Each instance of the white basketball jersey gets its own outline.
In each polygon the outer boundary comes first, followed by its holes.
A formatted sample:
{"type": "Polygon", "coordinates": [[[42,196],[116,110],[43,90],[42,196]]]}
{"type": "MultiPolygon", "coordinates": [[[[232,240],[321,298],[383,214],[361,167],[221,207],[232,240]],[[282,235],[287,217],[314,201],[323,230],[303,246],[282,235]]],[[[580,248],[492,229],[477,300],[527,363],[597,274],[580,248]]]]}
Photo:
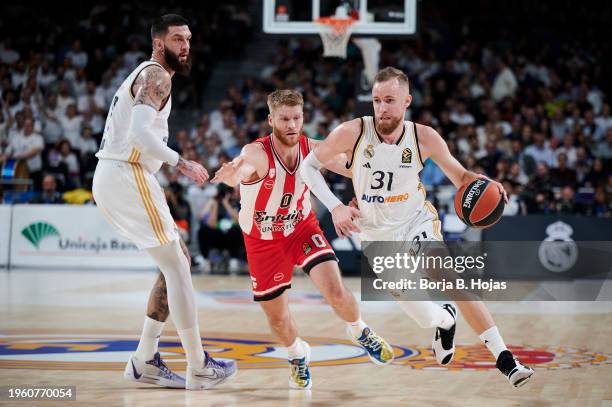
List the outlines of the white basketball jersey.
{"type": "Polygon", "coordinates": [[[390,144],[383,142],[374,125],[374,118],[370,116],[361,117],[362,123],[362,131],[354,148],[351,160],[346,166],[352,170],[352,181],[362,217],[358,223],[362,232],[360,237],[364,240],[390,240],[393,232],[405,227],[424,206],[426,194],[425,189],[420,180],[419,173],[423,167],[416,135],[416,125],[408,120],[404,122],[402,134],[396,143],[390,144]]]}
{"type": "MultiPolygon", "coordinates": [[[[107,116],[103,138],[98,152],[95,156],[101,159],[105,159],[139,163],[147,170],[153,174],[161,168],[163,162],[140,152],[134,145],[128,142],[128,133],[135,96],[132,92],[132,85],[141,71],[151,65],[162,66],[158,63],[153,61],[145,61],[138,66],[124,81],[116,92],[114,96],[107,116]]],[[[163,107],[158,111],[151,129],[152,134],[164,142],[168,142],[168,119],[171,109],[171,100],[170,96],[163,107]]]]}

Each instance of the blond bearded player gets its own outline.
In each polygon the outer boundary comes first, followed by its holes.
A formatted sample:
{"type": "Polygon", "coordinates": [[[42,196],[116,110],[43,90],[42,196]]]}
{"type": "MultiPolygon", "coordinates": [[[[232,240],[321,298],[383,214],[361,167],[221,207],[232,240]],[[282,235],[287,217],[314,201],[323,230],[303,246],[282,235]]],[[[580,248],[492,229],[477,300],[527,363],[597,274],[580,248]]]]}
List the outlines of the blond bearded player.
{"type": "MultiPolygon", "coordinates": [[[[366,350],[372,362],[381,365],[389,364],[393,359],[393,349],[362,321],[355,297],[343,284],[334,252],[321,230],[315,215],[311,209],[309,190],[301,179],[299,170],[305,157],[317,143],[302,134],[303,118],[303,97],[299,92],[291,90],[277,90],[268,96],[269,113],[268,120],[273,133],[244,147],[240,155],[230,163],[224,164],[211,181],[222,182],[232,186],[240,183],[241,205],[239,220],[244,236],[255,301],[260,302],[273,333],[287,348],[291,373],[289,381],[290,388],[309,389],[312,385],[309,368],[310,348],[306,342],[299,338],[295,322],[289,312],[287,290],[291,285],[293,267],[297,265],[307,274],[340,318],[346,322],[349,337],[366,350]]],[[[326,168],[344,175],[349,175],[344,166],[346,156],[339,161],[331,157],[326,168]]]]}
{"type": "MultiPolygon", "coordinates": [[[[331,213],[337,233],[342,237],[358,231],[363,241],[442,241],[440,222],[436,210],[425,198],[425,190],[418,176],[425,160],[432,158],[457,188],[481,176],[468,171],[453,157],[441,136],[433,128],[404,120],[404,115],[412,100],[407,76],[398,69],[387,67],[376,74],[372,92],[374,117],[367,116],[346,122],[337,127],[306,159],[302,167],[302,177],[311,190],[325,205],[331,213]],[[342,153],[350,157],[345,168],[350,169],[359,209],[344,205],[330,190],[319,171],[323,163],[342,153]]],[[[490,314],[484,304],[478,301],[457,301],[458,305],[467,321],[496,359],[498,368],[515,388],[524,385],[533,374],[533,370],[522,365],[507,348],[490,314]]],[[[399,301],[401,308],[423,328],[436,328],[432,347],[439,363],[446,364],[452,360],[455,349],[454,340],[456,320],[456,310],[452,304],[445,304],[441,307],[430,301],[399,301]]],[[[504,195],[503,187],[496,183],[504,195]]]]}
{"type": "MultiPolygon", "coordinates": [[[[153,290],[168,296],[169,308],[186,354],[188,364],[186,380],[170,371],[156,350],[167,312],[162,312],[161,321],[150,318],[157,313],[149,310],[138,349],[128,362],[124,374],[130,380],[164,386],[199,390],[212,387],[225,381],[236,373],[236,363],[216,361],[203,350],[199,330],[194,292],[192,285],[188,255],[184,251],[163,192],[154,175],[164,163],[174,166],[182,173],[201,186],[209,176],[200,164],[184,159],[166,145],[168,138],[168,118],[171,108],[171,79],[175,72],[187,74],[191,67],[189,52],[191,33],[184,18],[173,13],[161,17],[153,23],[151,30],[153,53],[151,59],[140,64],[125,80],[115,94],[108,113],[103,139],[97,156],[99,160],[93,180],[93,193],[98,207],[117,231],[151,256],[163,274],[153,290]]],[[[152,295],[148,307],[160,308],[162,304],[158,296],[152,295]]]]}

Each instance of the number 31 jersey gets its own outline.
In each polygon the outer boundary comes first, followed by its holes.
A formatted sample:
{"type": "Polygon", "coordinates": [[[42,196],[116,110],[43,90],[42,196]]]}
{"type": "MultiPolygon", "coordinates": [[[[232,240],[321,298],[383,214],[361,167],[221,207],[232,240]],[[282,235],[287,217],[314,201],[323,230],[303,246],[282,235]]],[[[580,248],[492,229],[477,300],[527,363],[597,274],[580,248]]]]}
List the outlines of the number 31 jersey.
{"type": "MultiPolygon", "coordinates": [[[[132,91],[132,87],[139,74],[146,68],[153,65],[162,66],[154,61],[145,61],[138,66],[124,81],[114,95],[107,117],[102,141],[96,157],[103,159],[115,160],[141,164],[148,172],[155,173],[160,169],[163,162],[140,152],[135,146],[128,141],[128,133],[135,96],[132,91]]],[[[166,144],[168,140],[168,119],[171,109],[171,97],[166,102],[157,113],[150,132],[166,144]]]]}
{"type": "Polygon", "coordinates": [[[352,170],[353,186],[362,217],[358,223],[361,229],[364,240],[384,240],[395,231],[408,225],[425,204],[426,191],[420,180],[419,173],[423,167],[418,144],[415,123],[408,121],[404,122],[401,136],[395,144],[386,144],[375,128],[373,116],[361,117],[362,129],[347,167],[352,170]]]}

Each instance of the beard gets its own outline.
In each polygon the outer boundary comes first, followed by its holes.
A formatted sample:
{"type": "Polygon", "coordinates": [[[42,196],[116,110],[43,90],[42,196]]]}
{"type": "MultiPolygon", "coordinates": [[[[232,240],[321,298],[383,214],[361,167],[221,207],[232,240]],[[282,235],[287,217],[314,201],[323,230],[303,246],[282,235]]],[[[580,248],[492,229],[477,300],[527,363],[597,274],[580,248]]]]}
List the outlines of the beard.
{"type": "Polygon", "coordinates": [[[399,125],[402,121],[404,117],[399,117],[391,118],[391,120],[385,122],[381,122],[377,116],[376,118],[376,130],[382,135],[388,135],[392,133],[399,125]]]}
{"type": "Polygon", "coordinates": [[[170,50],[164,46],[164,57],[167,64],[172,70],[184,76],[188,76],[191,72],[192,62],[191,54],[188,54],[185,62],[180,62],[178,55],[170,50]]]}
{"type": "Polygon", "coordinates": [[[274,128],[272,129],[273,135],[281,144],[282,144],[287,147],[292,147],[299,143],[299,142],[301,131],[296,132],[295,140],[293,140],[294,136],[288,135],[286,135],[280,131],[274,128]]]}

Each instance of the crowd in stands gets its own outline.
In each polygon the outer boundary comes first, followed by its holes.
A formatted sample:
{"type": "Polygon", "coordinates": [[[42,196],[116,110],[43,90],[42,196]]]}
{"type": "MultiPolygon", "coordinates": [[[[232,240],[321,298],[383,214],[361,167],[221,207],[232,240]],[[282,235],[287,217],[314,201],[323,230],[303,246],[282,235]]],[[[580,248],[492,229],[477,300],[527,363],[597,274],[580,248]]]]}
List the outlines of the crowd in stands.
{"type": "MultiPolygon", "coordinates": [[[[191,52],[195,61],[190,78],[176,77],[173,84],[173,109],[198,108],[201,103],[200,94],[210,76],[216,58],[239,53],[250,30],[251,20],[244,10],[245,1],[231,0],[220,6],[205,4],[187,8],[173,1],[147,7],[127,4],[109,5],[91,3],[71,6],[71,13],[59,12],[53,4],[44,5],[34,14],[27,5],[14,4],[6,7],[0,21],[0,164],[12,159],[26,162],[31,181],[30,194],[14,195],[14,201],[25,199],[37,201],[47,175],[53,176],[58,192],[89,188],[97,160],[95,156],[103,133],[106,114],[114,93],[130,72],[140,63],[150,57],[150,22],[156,17],[171,10],[188,16],[193,30],[191,52]],[[228,46],[227,39],[234,39],[228,46]]],[[[0,185],[0,189],[7,190],[7,185],[0,185]]]]}
{"type": "MultiPolygon", "coordinates": [[[[408,74],[413,101],[406,118],[434,127],[447,142],[450,150],[469,170],[486,174],[503,183],[511,198],[504,214],[579,214],[612,217],[612,118],[610,110],[609,44],[608,6],[598,15],[581,4],[572,4],[575,21],[590,21],[589,31],[580,31],[581,24],[567,26],[565,16],[550,9],[551,5],[521,3],[521,15],[508,4],[484,1],[460,11],[476,17],[460,19],[453,4],[441,9],[424,3],[419,36],[408,39],[383,39],[380,66],[396,66],[408,74]],[[538,30],[530,29],[539,17],[538,30]]],[[[38,13],[31,23],[43,28],[18,31],[0,41],[0,161],[12,157],[26,160],[35,191],[44,191],[33,199],[38,202],[63,202],[60,192],[89,187],[107,109],[118,85],[141,60],[148,57],[147,17],[161,13],[157,8],[134,14],[128,4],[116,9],[101,5],[90,6],[81,21],[70,30],[38,13]]],[[[322,58],[320,39],[303,37],[279,41],[267,64],[257,77],[236,78],[215,110],[200,113],[199,119],[171,134],[170,144],[188,159],[200,161],[211,174],[223,163],[234,158],[245,144],[268,133],[266,96],[277,88],[298,88],[305,96],[304,134],[322,140],[337,124],[355,117],[355,80],[361,69],[361,56],[357,48],[350,44],[347,60],[322,58]]],[[[231,51],[232,38],[246,42],[250,26],[249,16],[229,5],[185,12],[194,21],[192,47],[195,64],[191,79],[178,80],[173,84],[174,110],[200,107],[200,95],[213,67],[211,58],[231,51]],[[222,18],[233,20],[233,24],[221,24],[222,18]]],[[[190,235],[230,243],[236,232],[235,217],[239,197],[235,191],[218,191],[216,186],[196,187],[167,166],[158,175],[178,224],[190,235]]],[[[433,200],[450,182],[430,159],[420,175],[433,200]]],[[[351,182],[338,176],[327,174],[336,191],[349,200],[352,194],[351,182]]],[[[24,11],[16,5],[8,19],[24,11]]],[[[448,202],[435,202],[444,212],[448,202]]],[[[209,246],[200,249],[207,254],[209,246]]]]}

